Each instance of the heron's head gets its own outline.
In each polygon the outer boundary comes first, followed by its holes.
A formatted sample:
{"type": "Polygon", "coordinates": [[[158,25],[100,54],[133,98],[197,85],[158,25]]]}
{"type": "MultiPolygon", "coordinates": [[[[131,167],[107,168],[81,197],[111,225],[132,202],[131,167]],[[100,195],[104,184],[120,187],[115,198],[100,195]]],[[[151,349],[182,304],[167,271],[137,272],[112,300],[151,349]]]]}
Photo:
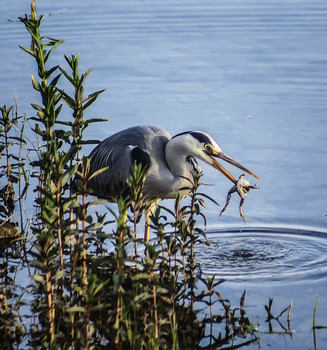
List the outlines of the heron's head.
{"type": "Polygon", "coordinates": [[[219,158],[248,173],[259,179],[260,178],[251,171],[224,153],[222,150],[211,136],[204,132],[198,131],[191,131],[186,133],[182,133],[188,138],[188,140],[191,144],[190,146],[192,149],[193,154],[192,155],[202,160],[212,166],[218,170],[223,174],[230,180],[235,183],[238,181],[215,159],[219,158]]]}

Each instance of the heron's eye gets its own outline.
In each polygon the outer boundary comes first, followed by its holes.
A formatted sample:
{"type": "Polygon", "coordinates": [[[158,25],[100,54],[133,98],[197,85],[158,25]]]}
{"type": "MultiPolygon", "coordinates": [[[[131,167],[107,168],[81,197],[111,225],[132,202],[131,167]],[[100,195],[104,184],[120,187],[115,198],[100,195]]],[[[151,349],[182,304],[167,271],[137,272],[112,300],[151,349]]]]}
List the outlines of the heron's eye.
{"type": "Polygon", "coordinates": [[[211,149],[211,145],[207,144],[206,143],[204,147],[206,148],[204,149],[210,150],[211,149]]]}

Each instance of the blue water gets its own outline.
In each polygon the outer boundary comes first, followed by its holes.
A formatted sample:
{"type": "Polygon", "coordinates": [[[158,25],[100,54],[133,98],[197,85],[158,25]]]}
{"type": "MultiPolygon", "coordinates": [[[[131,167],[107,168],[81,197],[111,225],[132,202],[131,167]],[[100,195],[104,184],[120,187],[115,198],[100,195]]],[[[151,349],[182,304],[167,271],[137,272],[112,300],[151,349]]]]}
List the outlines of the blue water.
{"type": "MultiPolygon", "coordinates": [[[[102,89],[106,90],[88,112],[89,117],[109,118],[107,123],[93,126],[85,133],[88,139],[102,139],[114,132],[133,125],[146,124],[162,126],[173,135],[190,129],[207,131],[215,138],[224,151],[260,176],[258,183],[260,190],[251,192],[243,206],[249,227],[308,227],[325,234],[327,223],[326,151],[327,147],[327,3],[323,0],[299,1],[263,1],[256,0],[236,1],[174,1],[164,2],[142,1],[44,1],[37,3],[39,14],[44,14],[43,34],[65,39],[65,43],[56,50],[51,63],[58,63],[67,69],[63,55],[80,54],[81,71],[94,67],[86,85],[86,93],[102,89]]],[[[0,103],[10,105],[16,93],[20,112],[32,116],[31,102],[38,103],[38,95],[31,89],[30,76],[36,74],[33,60],[19,49],[18,45],[29,46],[29,38],[17,17],[29,12],[29,1],[1,0],[0,5],[0,103]]],[[[257,306],[272,296],[282,303],[294,298],[294,287],[290,288],[286,279],[279,284],[261,284],[260,288],[252,284],[250,279],[244,278],[244,285],[227,283],[226,288],[238,295],[242,287],[252,291],[257,306]]],[[[216,231],[226,227],[244,227],[238,212],[239,200],[235,196],[225,213],[219,218],[220,209],[209,203],[205,211],[209,228],[216,231]]],[[[327,286],[326,279],[311,280],[307,277],[295,284],[299,288],[305,317],[311,317],[314,295],[320,292],[321,305],[326,304],[326,297],[323,291],[327,286]]],[[[205,173],[204,181],[215,184],[202,190],[223,205],[230,185],[225,178],[209,167],[203,166],[205,173]]],[[[297,348],[303,338],[309,339],[306,348],[312,348],[312,338],[303,329],[309,329],[310,320],[303,324],[298,324],[303,336],[294,336],[300,342],[286,341],[287,348],[297,348]]],[[[305,249],[305,242],[294,239],[298,250],[305,249]]],[[[321,334],[323,344],[327,344],[326,331],[321,330],[321,334]]],[[[28,141],[35,143],[33,134],[27,134],[28,141]]],[[[239,171],[229,168],[235,176],[241,175],[239,171]]],[[[281,246],[288,245],[287,241],[282,241],[281,246]]],[[[65,118],[71,117],[66,109],[65,118]]],[[[85,148],[86,155],[92,148],[85,148]]],[[[220,242],[215,234],[213,240],[220,242]]],[[[69,89],[63,80],[63,87],[69,89]]],[[[210,273],[216,272],[212,266],[210,273]]]]}
{"type": "MultiPolygon", "coordinates": [[[[263,4],[259,1],[173,1],[169,2],[135,1],[103,1],[85,2],[43,1],[38,4],[38,12],[45,15],[43,33],[65,40],[65,44],[58,48],[52,60],[66,67],[62,54],[81,54],[81,71],[94,67],[86,86],[89,92],[105,88],[105,92],[89,112],[89,116],[108,118],[108,123],[91,127],[86,137],[102,139],[114,132],[132,125],[149,124],[163,126],[172,134],[191,129],[207,131],[214,137],[226,153],[243,163],[261,177],[260,192],[251,193],[244,208],[249,224],[264,223],[280,223],[326,227],[327,213],[325,177],[327,166],[325,155],[327,144],[326,132],[327,90],[327,4],[323,1],[270,1],[263,4]]],[[[2,33],[0,43],[3,53],[0,59],[0,79],[1,102],[9,105],[17,93],[21,113],[31,114],[30,102],[38,102],[38,97],[30,86],[30,75],[36,74],[32,59],[20,52],[18,45],[29,45],[29,38],[17,18],[30,10],[22,1],[1,1],[0,29],[2,33]]],[[[230,184],[214,170],[204,166],[206,181],[217,185],[205,190],[222,204],[230,184]]],[[[207,212],[209,227],[240,223],[236,198],[221,219],[217,219],[217,208],[209,207],[207,212]]],[[[241,173],[231,169],[236,177],[241,173]]]]}

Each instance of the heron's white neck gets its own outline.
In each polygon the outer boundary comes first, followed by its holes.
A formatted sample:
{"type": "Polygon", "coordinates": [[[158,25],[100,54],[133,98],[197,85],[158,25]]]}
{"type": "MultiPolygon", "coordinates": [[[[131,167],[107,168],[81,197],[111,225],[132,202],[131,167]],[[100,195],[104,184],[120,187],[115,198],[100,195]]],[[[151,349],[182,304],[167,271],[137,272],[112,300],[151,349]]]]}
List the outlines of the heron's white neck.
{"type": "Polygon", "coordinates": [[[183,187],[190,187],[193,181],[192,169],[193,169],[192,165],[187,161],[187,157],[193,155],[190,151],[188,145],[185,141],[185,136],[180,136],[171,139],[166,145],[165,150],[165,155],[167,164],[174,178],[172,180],[174,183],[173,187],[177,190],[183,187]]]}

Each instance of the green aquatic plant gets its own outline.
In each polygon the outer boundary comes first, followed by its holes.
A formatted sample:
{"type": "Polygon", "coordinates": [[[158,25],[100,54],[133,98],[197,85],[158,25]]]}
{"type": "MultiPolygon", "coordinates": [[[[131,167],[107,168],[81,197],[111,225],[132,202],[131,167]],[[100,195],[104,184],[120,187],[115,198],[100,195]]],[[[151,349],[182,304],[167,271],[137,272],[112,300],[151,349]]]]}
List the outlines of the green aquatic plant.
{"type": "MultiPolygon", "coordinates": [[[[28,175],[26,169],[26,158],[23,157],[23,149],[26,144],[24,138],[24,131],[26,122],[26,118],[18,115],[17,104],[8,107],[5,105],[0,108],[1,112],[0,121],[0,176],[1,180],[0,193],[0,226],[4,227],[4,223],[10,224],[14,215],[14,210],[17,203],[21,206],[21,202],[26,193],[29,183],[28,175]]],[[[21,225],[21,230],[23,230],[23,225],[21,225]]]]}
{"type": "MultiPolygon", "coordinates": [[[[43,316],[46,343],[53,343],[55,339],[55,331],[57,314],[61,317],[65,311],[55,306],[59,301],[66,302],[67,296],[65,283],[66,277],[66,247],[70,247],[70,257],[74,267],[78,267],[77,258],[82,261],[81,280],[86,294],[88,273],[85,260],[86,250],[85,208],[82,208],[82,217],[81,224],[76,224],[74,239],[70,239],[73,226],[77,221],[73,216],[74,208],[78,208],[78,197],[72,190],[72,179],[79,166],[79,152],[81,148],[81,136],[84,130],[93,120],[84,121],[83,116],[84,111],[96,100],[100,92],[95,93],[83,98],[83,84],[90,71],[79,76],[78,71],[78,57],[65,58],[72,71],[72,76],[57,65],[48,68],[49,59],[55,49],[64,41],[48,37],[41,36],[40,31],[42,16],[37,19],[35,7],[31,17],[27,16],[21,19],[32,38],[31,48],[21,48],[34,58],[37,64],[39,80],[32,76],[32,87],[39,92],[42,104],[31,104],[38,113],[31,120],[35,121],[34,133],[40,138],[40,145],[37,151],[38,159],[31,164],[38,170],[37,175],[38,181],[36,202],[38,206],[38,214],[33,226],[33,231],[37,238],[31,253],[35,261],[34,265],[39,271],[34,277],[47,301],[47,308],[41,302],[35,306],[43,316]],[[73,111],[73,123],[60,122],[59,117],[62,110],[62,100],[67,102],[69,106],[73,111]],[[73,99],[58,86],[62,73],[71,83],[75,89],[73,99]]],[[[84,205],[86,194],[83,194],[82,199],[84,205]]],[[[70,290],[70,300],[74,299],[70,290]]],[[[70,288],[74,287],[71,283],[70,288]]]]}
{"type": "MultiPolygon", "coordinates": [[[[14,293],[11,288],[5,288],[4,285],[0,291],[0,340],[2,348],[7,349],[13,349],[14,347],[18,347],[21,342],[26,334],[26,330],[23,323],[21,321],[17,316],[20,307],[20,303],[18,295],[14,293]],[[16,297],[16,302],[12,301],[16,297]]],[[[2,274],[8,272],[1,269],[2,274]]],[[[5,267],[8,268],[8,265],[5,267]]]]}
{"type": "Polygon", "coordinates": [[[274,316],[272,311],[273,303],[273,298],[269,298],[269,300],[268,305],[264,306],[267,313],[267,317],[266,322],[268,322],[269,328],[269,332],[272,333],[278,332],[273,329],[272,321],[276,321],[279,325],[283,331],[282,332],[286,334],[288,334],[286,333],[292,334],[291,326],[290,325],[290,321],[291,311],[293,307],[293,301],[291,301],[290,305],[282,310],[277,316],[274,316]],[[287,312],[287,316],[286,325],[282,323],[281,318],[287,312]]]}
{"type": "Polygon", "coordinates": [[[317,339],[316,330],[323,329],[327,329],[327,325],[317,324],[317,320],[318,302],[318,295],[316,295],[315,300],[314,310],[313,317],[313,327],[312,325],[314,343],[314,349],[316,350],[317,348],[317,339]]]}

